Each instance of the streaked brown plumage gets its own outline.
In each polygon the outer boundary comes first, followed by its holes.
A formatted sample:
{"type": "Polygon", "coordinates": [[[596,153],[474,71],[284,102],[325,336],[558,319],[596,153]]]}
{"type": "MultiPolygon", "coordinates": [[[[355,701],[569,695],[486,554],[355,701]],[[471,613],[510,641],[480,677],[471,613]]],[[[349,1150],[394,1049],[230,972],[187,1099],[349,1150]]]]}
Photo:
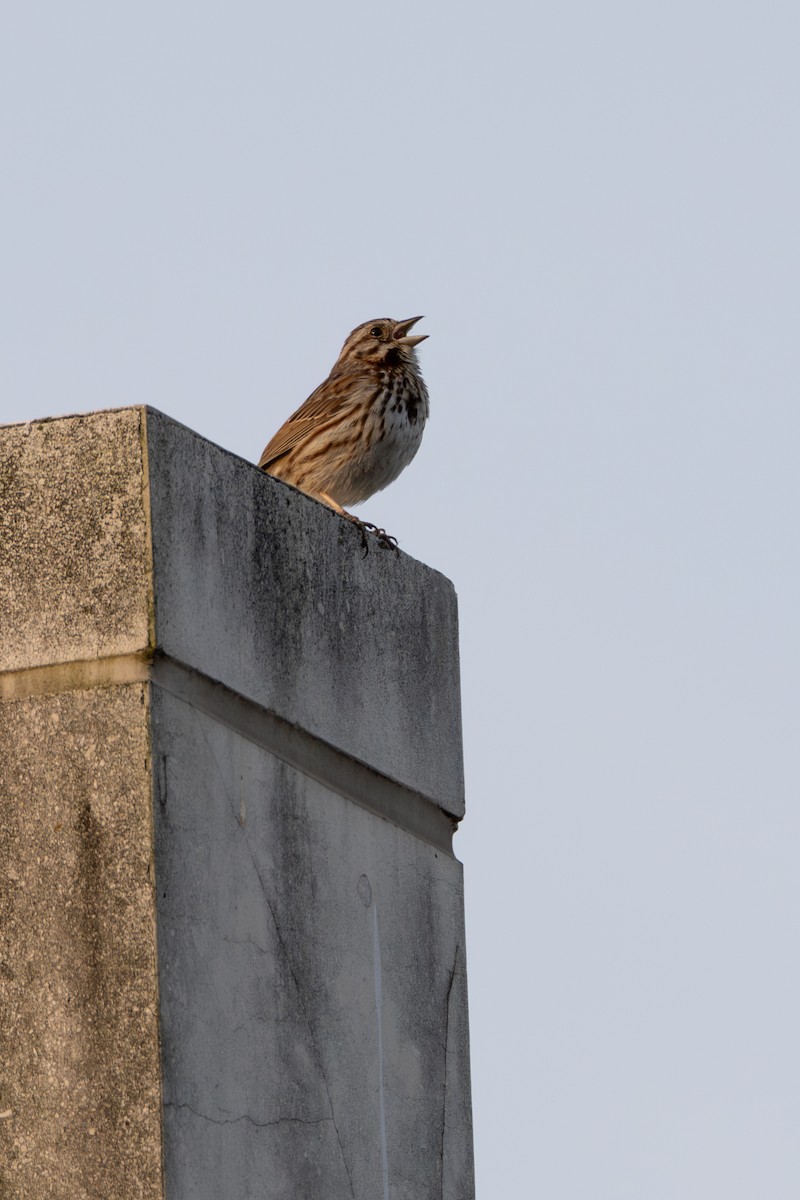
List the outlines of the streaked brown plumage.
{"type": "MultiPolygon", "coordinates": [[[[348,337],[329,376],[277,432],[260,456],[260,468],[317,498],[364,528],[375,528],[346,512],[343,506],[357,504],[394,481],[418,451],[429,410],[428,391],[420,373],[415,347],[428,336],[408,333],[420,317],[398,321],[387,318],[373,319],[357,327],[348,337]]],[[[390,541],[383,531],[377,531],[384,545],[390,541]]]]}

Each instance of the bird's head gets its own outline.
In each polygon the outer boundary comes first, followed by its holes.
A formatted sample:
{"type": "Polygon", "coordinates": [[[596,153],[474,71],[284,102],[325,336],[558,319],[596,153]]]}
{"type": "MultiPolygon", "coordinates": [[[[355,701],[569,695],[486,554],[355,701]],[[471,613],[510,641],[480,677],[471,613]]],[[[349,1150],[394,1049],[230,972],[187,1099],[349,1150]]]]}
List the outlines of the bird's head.
{"type": "Polygon", "coordinates": [[[429,336],[424,334],[411,335],[409,331],[422,317],[419,316],[399,321],[388,318],[378,318],[364,323],[352,331],[346,339],[336,364],[337,369],[357,362],[367,366],[402,366],[417,367],[414,348],[429,336]]]}

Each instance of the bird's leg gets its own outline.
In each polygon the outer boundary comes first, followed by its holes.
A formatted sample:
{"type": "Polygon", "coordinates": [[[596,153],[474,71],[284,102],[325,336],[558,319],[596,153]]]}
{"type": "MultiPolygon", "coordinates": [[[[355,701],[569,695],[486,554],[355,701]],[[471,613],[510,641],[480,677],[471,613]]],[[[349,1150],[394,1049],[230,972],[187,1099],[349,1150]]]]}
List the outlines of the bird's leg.
{"type": "Polygon", "coordinates": [[[327,493],[319,493],[319,498],[347,520],[356,525],[360,532],[365,556],[369,553],[369,545],[367,537],[367,531],[372,532],[376,537],[381,548],[392,549],[399,554],[397,540],[392,535],[388,535],[384,529],[378,527],[373,523],[365,521],[349,512],[335,501],[327,493]]]}

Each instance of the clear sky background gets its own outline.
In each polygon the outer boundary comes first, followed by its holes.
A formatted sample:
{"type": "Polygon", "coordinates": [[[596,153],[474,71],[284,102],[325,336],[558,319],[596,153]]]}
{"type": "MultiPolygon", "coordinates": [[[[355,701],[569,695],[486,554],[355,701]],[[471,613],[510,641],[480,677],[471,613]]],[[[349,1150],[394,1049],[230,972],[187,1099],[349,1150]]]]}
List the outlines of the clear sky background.
{"type": "Polygon", "coordinates": [[[278,426],[327,374],[349,329],[372,316],[426,314],[420,357],[431,394],[431,420],[418,458],[396,484],[360,510],[398,536],[403,549],[450,575],[460,595],[468,816],[456,844],[466,872],[478,1196],[587,1200],[793,1199],[800,1195],[799,725],[800,9],[794,2],[639,2],[324,4],[5,1],[0,18],[0,421],[148,402],[252,461],[278,426]]]}

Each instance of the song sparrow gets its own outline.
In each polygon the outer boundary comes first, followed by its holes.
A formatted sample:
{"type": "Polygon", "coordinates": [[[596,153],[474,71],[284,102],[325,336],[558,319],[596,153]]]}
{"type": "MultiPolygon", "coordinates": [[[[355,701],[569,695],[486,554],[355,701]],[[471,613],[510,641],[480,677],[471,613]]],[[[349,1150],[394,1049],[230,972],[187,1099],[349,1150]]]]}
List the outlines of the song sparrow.
{"type": "Polygon", "coordinates": [[[260,457],[260,468],[324,502],[360,527],[365,552],[367,548],[365,529],[373,530],[384,547],[397,543],[385,531],[348,513],[343,506],[358,504],[393,482],[417,453],[429,411],[428,391],[419,370],[415,347],[429,335],[408,333],[421,316],[399,321],[383,317],[363,323],[350,333],[330,374],[271,439],[260,457]]]}

